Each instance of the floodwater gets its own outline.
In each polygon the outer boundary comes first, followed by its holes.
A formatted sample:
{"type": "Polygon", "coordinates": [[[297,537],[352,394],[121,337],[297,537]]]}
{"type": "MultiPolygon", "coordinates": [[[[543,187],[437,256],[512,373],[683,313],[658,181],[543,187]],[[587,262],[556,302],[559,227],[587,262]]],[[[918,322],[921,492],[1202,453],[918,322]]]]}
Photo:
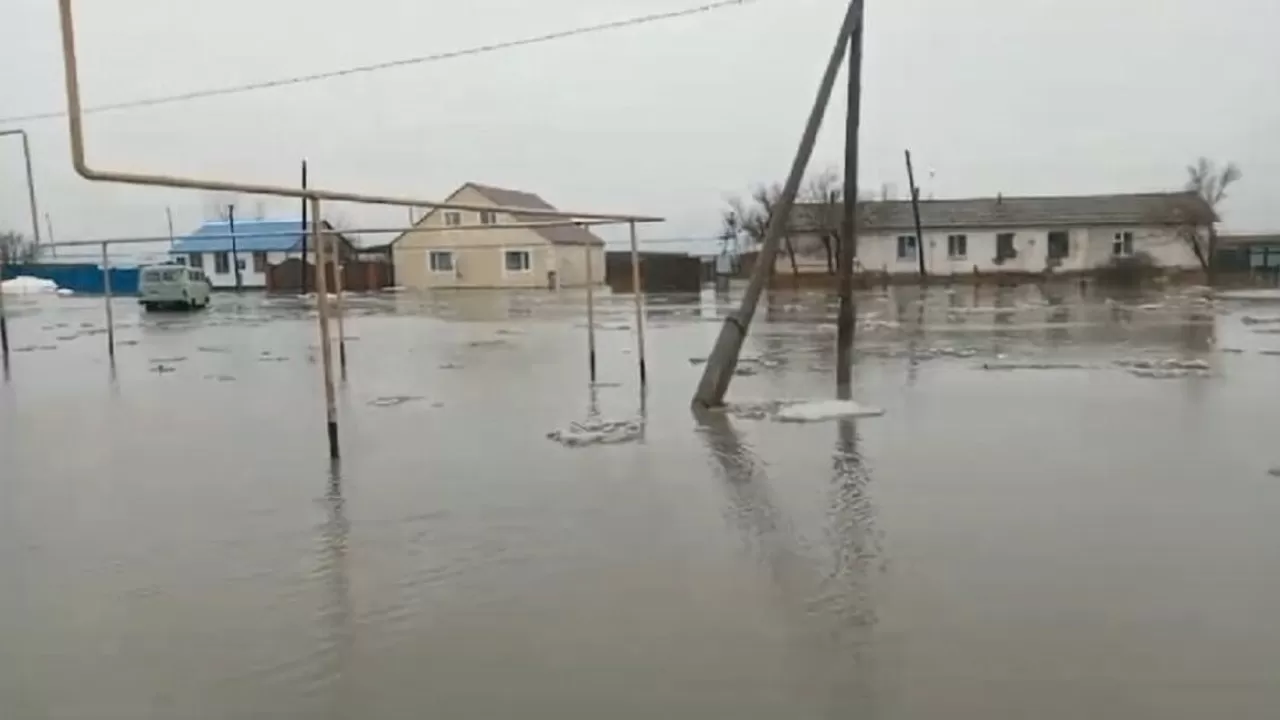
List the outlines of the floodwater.
{"type": "MultiPolygon", "coordinates": [[[[141,315],[127,299],[115,304],[119,343],[114,372],[108,364],[100,298],[9,298],[12,372],[0,389],[0,718],[20,719],[436,718],[1124,718],[1280,718],[1280,484],[1279,407],[1280,304],[1208,301],[1182,290],[1109,298],[1070,286],[917,291],[909,288],[861,295],[855,399],[887,410],[882,418],[807,424],[780,423],[748,413],[693,418],[687,403],[730,297],[651,297],[644,436],[632,443],[566,448],[545,435],[589,418],[632,420],[641,412],[629,297],[600,298],[600,387],[589,387],[582,297],[567,293],[352,297],[347,303],[349,378],[338,390],[344,460],[336,469],[327,462],[315,318],[302,300],[220,297],[212,311],[191,316],[141,315]]],[[[760,308],[731,400],[832,397],[834,299],[782,292],[760,308]]]]}

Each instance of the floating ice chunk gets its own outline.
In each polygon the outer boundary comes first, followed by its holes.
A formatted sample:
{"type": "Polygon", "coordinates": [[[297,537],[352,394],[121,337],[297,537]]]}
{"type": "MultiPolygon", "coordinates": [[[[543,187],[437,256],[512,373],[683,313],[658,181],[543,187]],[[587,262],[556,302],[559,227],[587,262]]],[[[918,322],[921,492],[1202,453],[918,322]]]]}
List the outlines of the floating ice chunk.
{"type": "Polygon", "coordinates": [[[55,281],[24,275],[0,282],[0,292],[17,295],[54,293],[58,291],[58,286],[55,281]]]}
{"type": "Polygon", "coordinates": [[[818,422],[840,418],[863,417],[876,417],[885,414],[883,409],[863,405],[851,400],[817,400],[783,405],[775,412],[773,418],[781,422],[818,422]]]}
{"type": "Polygon", "coordinates": [[[636,419],[617,421],[609,421],[593,419],[580,423],[571,423],[568,428],[552,431],[547,434],[548,438],[567,447],[580,447],[592,445],[627,443],[643,437],[644,426],[641,420],[636,419]]]}
{"type": "Polygon", "coordinates": [[[1037,370],[1055,370],[1086,369],[1090,366],[1077,363],[1035,362],[987,362],[980,367],[985,370],[994,371],[1037,370]]]}

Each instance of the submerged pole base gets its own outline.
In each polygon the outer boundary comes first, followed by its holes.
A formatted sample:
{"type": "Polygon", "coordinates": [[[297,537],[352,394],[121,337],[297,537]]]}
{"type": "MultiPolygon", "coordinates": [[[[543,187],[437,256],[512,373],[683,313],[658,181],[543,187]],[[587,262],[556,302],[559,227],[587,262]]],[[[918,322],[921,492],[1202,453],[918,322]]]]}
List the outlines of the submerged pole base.
{"type": "Polygon", "coordinates": [[[725,318],[724,324],[707,362],[692,403],[695,408],[708,409],[722,407],[724,403],[724,398],[734,373],[746,335],[744,325],[735,314],[725,318]]]}
{"type": "Polygon", "coordinates": [[[340,457],[340,453],[338,437],[338,425],[335,419],[327,422],[327,431],[329,451],[330,458],[335,460],[340,457]]]}

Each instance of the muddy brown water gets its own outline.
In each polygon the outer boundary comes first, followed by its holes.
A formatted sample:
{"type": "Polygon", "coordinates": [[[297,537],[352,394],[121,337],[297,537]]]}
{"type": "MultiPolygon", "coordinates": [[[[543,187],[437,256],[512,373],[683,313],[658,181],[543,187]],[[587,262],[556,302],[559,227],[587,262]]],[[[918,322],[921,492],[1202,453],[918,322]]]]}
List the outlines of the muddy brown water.
{"type": "MultiPolygon", "coordinates": [[[[1280,337],[1262,332],[1280,304],[1206,304],[1180,291],[1108,298],[1066,287],[915,292],[862,295],[856,399],[887,409],[884,418],[799,425],[736,417],[694,419],[687,402],[730,297],[660,297],[649,302],[650,378],[644,439],[630,444],[569,449],[544,436],[592,414],[626,420],[639,412],[629,298],[602,299],[599,388],[588,388],[582,308],[574,295],[471,294],[353,298],[348,304],[349,380],[339,391],[344,462],[335,470],[326,463],[315,322],[298,300],[222,298],[204,315],[142,316],[121,300],[116,371],[107,366],[100,302],[92,298],[10,299],[13,354],[11,376],[0,388],[0,716],[6,718],[492,718],[496,717],[773,718],[1274,718],[1280,716],[1280,484],[1268,471],[1280,463],[1276,440],[1280,337]],[[1207,360],[1210,370],[1168,379],[1134,377],[1116,359],[1207,360]],[[982,370],[994,361],[1043,369],[982,370]]],[[[759,314],[745,353],[764,358],[731,388],[735,400],[831,396],[834,301],[826,296],[776,294],[759,314]]]]}

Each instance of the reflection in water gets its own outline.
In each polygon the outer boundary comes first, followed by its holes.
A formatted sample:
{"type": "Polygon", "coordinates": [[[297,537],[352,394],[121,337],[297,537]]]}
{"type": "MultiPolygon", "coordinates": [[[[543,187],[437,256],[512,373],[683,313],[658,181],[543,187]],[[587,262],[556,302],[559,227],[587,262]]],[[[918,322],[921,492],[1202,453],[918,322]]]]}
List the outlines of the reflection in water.
{"type": "Polygon", "coordinates": [[[868,472],[857,448],[856,423],[850,419],[840,420],[827,510],[828,522],[824,533],[829,560],[806,557],[787,517],[774,504],[762,463],[723,413],[700,412],[695,414],[703,437],[725,482],[731,520],[749,547],[760,556],[795,634],[795,665],[798,690],[813,698],[823,698],[826,717],[874,716],[872,633],[876,619],[871,581],[882,569],[882,546],[875,527],[875,511],[867,493],[868,472]]]}
{"type": "Polygon", "coordinates": [[[348,549],[349,525],[345,515],[340,464],[336,460],[330,467],[328,487],[323,502],[326,509],[326,518],[320,530],[316,575],[324,581],[327,593],[326,601],[321,609],[319,621],[327,636],[322,651],[328,660],[328,668],[323,672],[324,681],[331,691],[330,700],[327,704],[332,718],[345,718],[358,716],[357,708],[346,708],[345,679],[354,644],[354,628],[348,567],[348,549]]]}

